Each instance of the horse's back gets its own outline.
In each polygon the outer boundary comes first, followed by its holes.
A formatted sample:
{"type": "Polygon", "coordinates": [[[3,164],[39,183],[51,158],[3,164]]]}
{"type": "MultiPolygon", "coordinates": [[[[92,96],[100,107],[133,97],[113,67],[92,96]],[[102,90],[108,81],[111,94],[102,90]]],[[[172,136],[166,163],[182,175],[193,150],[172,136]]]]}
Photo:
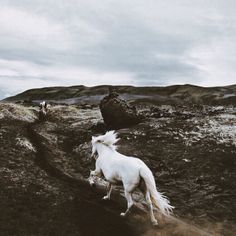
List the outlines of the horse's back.
{"type": "Polygon", "coordinates": [[[129,156],[126,156],[117,152],[113,153],[109,156],[109,160],[107,157],[106,161],[102,163],[102,165],[103,173],[105,177],[109,182],[113,183],[122,181],[124,185],[130,185],[135,186],[139,184],[140,180],[140,170],[145,166],[146,166],[144,162],[138,158],[129,156]]]}
{"type": "Polygon", "coordinates": [[[118,162],[119,167],[118,168],[123,181],[127,180],[128,182],[130,181],[139,182],[140,173],[140,169],[143,167],[144,163],[144,162],[137,158],[133,157],[129,157],[122,155],[124,157],[120,157],[123,159],[119,159],[118,162]]]}

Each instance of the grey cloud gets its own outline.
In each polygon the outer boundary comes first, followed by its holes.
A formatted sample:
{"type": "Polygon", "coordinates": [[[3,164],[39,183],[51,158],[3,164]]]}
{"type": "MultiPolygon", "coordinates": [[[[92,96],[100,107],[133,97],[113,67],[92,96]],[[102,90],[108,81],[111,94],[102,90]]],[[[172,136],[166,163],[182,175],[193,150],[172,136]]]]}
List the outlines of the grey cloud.
{"type": "MultiPolygon", "coordinates": [[[[221,66],[220,70],[225,71],[224,75],[228,75],[226,70],[230,67],[230,75],[236,75],[236,71],[230,65],[225,67],[220,62],[221,58],[234,57],[228,52],[236,49],[236,45],[229,49],[223,44],[218,45],[224,38],[232,42],[236,39],[236,30],[234,26],[236,22],[236,17],[233,10],[236,6],[236,2],[232,0],[226,1],[220,0],[212,2],[190,0],[177,0],[161,1],[157,0],[119,1],[110,1],[72,0],[68,1],[60,0],[38,0],[6,1],[0,0],[0,3],[4,6],[28,13],[33,16],[41,18],[35,22],[43,20],[43,24],[49,22],[48,27],[54,24],[55,36],[60,35],[60,37],[54,38],[54,33],[41,43],[35,36],[35,41],[13,34],[3,36],[8,40],[0,40],[0,59],[27,62],[36,64],[46,69],[63,66],[69,68],[80,67],[85,68],[93,73],[130,73],[135,85],[166,85],[172,83],[190,83],[202,85],[214,85],[214,77],[218,74],[212,68],[221,66]],[[215,59],[219,55],[219,66],[215,59]],[[55,45],[51,42],[55,40],[55,45]]],[[[225,84],[233,82],[228,78],[224,78],[225,84]]],[[[70,78],[65,76],[65,85],[69,83],[70,78]]],[[[50,81],[50,77],[45,75],[45,81],[50,81]]],[[[230,58],[229,63],[233,63],[230,58]]],[[[18,79],[23,80],[23,76],[18,79]]]]}

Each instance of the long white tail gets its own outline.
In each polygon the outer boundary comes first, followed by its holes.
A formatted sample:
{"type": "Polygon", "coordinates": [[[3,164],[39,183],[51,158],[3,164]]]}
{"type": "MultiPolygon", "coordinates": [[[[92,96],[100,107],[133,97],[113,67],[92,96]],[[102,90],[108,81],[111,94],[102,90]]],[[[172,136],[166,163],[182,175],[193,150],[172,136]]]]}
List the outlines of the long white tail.
{"type": "Polygon", "coordinates": [[[161,193],[157,191],[154,177],[151,171],[147,166],[143,166],[140,171],[140,176],[144,179],[147,189],[150,193],[151,198],[153,203],[156,207],[160,209],[161,213],[168,216],[172,211],[174,207],[170,205],[170,203],[168,199],[161,193]]]}

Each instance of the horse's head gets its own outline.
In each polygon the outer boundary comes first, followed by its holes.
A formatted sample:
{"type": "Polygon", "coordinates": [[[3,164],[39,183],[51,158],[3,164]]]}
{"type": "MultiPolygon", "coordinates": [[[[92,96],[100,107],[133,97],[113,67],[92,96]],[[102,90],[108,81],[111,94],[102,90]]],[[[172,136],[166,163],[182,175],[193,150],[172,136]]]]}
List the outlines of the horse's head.
{"type": "Polygon", "coordinates": [[[104,146],[108,147],[113,150],[117,149],[116,148],[115,144],[119,139],[117,137],[117,133],[116,135],[115,131],[108,131],[110,132],[106,132],[106,134],[96,137],[92,137],[92,142],[91,140],[92,146],[92,152],[91,157],[95,157],[96,159],[97,148],[99,144],[103,144],[104,146]]]}

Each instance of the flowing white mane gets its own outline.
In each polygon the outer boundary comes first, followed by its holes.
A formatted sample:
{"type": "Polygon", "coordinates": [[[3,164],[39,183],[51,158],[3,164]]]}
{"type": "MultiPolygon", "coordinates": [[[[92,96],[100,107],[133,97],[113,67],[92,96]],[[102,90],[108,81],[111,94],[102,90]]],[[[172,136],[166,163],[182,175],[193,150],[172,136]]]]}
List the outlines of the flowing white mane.
{"type": "Polygon", "coordinates": [[[101,143],[113,149],[116,149],[116,145],[115,145],[119,140],[119,138],[117,138],[117,133],[114,132],[116,131],[109,131],[107,132],[103,135],[102,135],[94,138],[93,136],[93,144],[97,143],[101,143]]]}

